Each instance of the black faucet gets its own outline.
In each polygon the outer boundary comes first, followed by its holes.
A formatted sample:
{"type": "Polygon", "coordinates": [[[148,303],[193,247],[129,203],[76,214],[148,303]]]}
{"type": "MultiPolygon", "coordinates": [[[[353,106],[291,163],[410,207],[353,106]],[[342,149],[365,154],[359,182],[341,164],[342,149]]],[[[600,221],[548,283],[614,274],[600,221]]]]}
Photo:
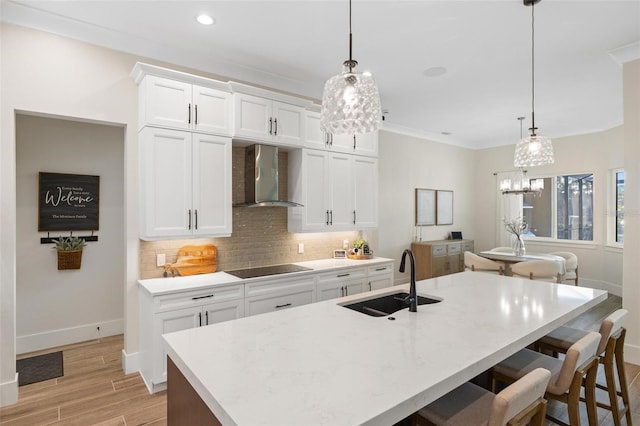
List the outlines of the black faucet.
{"type": "Polygon", "coordinates": [[[416,289],[416,283],[415,260],[414,255],[410,249],[407,249],[403,252],[399,269],[399,272],[404,273],[405,271],[405,261],[407,254],[409,255],[411,267],[410,280],[410,289],[409,296],[404,300],[410,304],[409,312],[417,312],[418,301],[416,289]]]}

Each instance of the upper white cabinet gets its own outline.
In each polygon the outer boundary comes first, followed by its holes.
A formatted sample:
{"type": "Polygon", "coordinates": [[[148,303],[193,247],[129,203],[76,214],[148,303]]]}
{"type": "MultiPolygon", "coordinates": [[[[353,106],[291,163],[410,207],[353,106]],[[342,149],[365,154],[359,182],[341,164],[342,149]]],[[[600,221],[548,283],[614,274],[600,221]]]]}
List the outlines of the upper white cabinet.
{"type": "Polygon", "coordinates": [[[293,201],[305,206],[290,208],[288,214],[288,228],[290,232],[310,232],[343,231],[376,227],[378,211],[377,194],[377,180],[378,176],[377,159],[327,151],[304,149],[289,153],[289,198],[293,201]]]}
{"type": "Polygon", "coordinates": [[[224,91],[152,75],[146,75],[139,85],[139,126],[151,125],[231,136],[231,94],[224,91]]]}
{"type": "Polygon", "coordinates": [[[146,127],[139,133],[141,186],[140,195],[140,238],[149,240],[174,237],[209,236],[230,236],[232,229],[231,171],[231,139],[226,137],[151,127],[146,127]]]}
{"type": "Polygon", "coordinates": [[[320,113],[315,111],[306,111],[306,128],[304,146],[313,149],[319,149],[352,154],[377,157],[378,155],[378,132],[352,135],[335,135],[323,132],[320,127],[320,113]]]}
{"type": "Polygon", "coordinates": [[[299,106],[294,105],[244,93],[234,93],[234,137],[262,141],[272,141],[282,145],[302,147],[305,136],[305,109],[299,106]]]}

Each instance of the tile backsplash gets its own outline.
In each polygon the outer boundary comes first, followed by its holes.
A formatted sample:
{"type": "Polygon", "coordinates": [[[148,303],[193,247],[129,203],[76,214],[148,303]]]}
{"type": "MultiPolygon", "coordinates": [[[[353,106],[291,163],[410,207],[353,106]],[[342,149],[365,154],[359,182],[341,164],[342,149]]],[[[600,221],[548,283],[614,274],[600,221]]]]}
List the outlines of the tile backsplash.
{"type": "MultiPolygon", "coordinates": [[[[174,263],[179,249],[185,245],[214,244],[217,249],[217,262],[219,271],[327,258],[331,256],[332,250],[341,248],[344,239],[351,241],[358,237],[358,232],[307,233],[301,234],[287,232],[287,219],[288,209],[283,207],[259,207],[255,208],[233,207],[233,229],[231,237],[220,238],[150,241],[140,241],[140,279],[163,277],[164,267],[156,267],[156,254],[166,254],[166,263],[174,263]],[[304,243],[304,254],[298,254],[298,243],[304,243]]],[[[244,202],[244,169],[245,147],[233,146],[233,190],[232,195],[234,204],[244,202]]],[[[286,152],[279,151],[279,187],[281,199],[287,199],[287,182],[288,156],[286,152]]]]}

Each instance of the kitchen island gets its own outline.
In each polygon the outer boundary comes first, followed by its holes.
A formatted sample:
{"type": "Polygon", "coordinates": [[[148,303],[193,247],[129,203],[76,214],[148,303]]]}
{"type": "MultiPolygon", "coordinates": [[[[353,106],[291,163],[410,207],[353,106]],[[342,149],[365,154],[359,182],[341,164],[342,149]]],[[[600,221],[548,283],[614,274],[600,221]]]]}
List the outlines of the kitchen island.
{"type": "Polygon", "coordinates": [[[168,384],[168,420],[170,425],[186,424],[184,416],[194,414],[198,405],[210,414],[207,425],[214,419],[224,425],[392,425],[605,299],[608,294],[604,291],[473,272],[464,272],[417,282],[418,294],[443,299],[440,303],[419,306],[416,314],[405,309],[387,317],[373,317],[339,306],[352,301],[406,289],[408,285],[303,306],[296,308],[164,335],[171,367],[168,384]]]}

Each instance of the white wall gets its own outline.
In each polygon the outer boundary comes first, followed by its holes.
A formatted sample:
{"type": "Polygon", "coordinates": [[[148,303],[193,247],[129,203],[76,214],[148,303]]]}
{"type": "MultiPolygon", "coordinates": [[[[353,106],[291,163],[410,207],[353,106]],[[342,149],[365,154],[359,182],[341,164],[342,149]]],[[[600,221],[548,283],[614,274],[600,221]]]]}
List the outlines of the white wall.
{"type": "MultiPolygon", "coordinates": [[[[124,237],[122,232],[124,217],[124,128],[19,114],[16,118],[16,198],[17,220],[16,315],[17,353],[22,353],[122,333],[124,325],[122,279],[124,275],[124,237]],[[41,244],[39,239],[48,233],[38,233],[38,172],[46,172],[96,175],[100,177],[99,207],[99,230],[95,232],[100,240],[88,243],[83,252],[81,269],[57,271],[57,254],[52,244],[41,244]]],[[[52,232],[52,238],[70,233],[52,232]]],[[[90,235],[88,231],[79,231],[75,235],[90,235]]]]}
{"type": "MultiPolygon", "coordinates": [[[[604,289],[618,295],[622,296],[622,250],[606,246],[607,241],[606,228],[612,213],[611,208],[607,209],[606,189],[610,170],[624,166],[624,146],[623,127],[592,134],[553,139],[555,161],[553,165],[530,168],[528,174],[529,178],[589,172],[594,172],[594,242],[586,244],[578,242],[551,242],[545,243],[525,240],[526,247],[532,251],[540,252],[569,251],[576,253],[579,259],[580,284],[585,286],[604,289]]],[[[503,197],[497,190],[496,177],[492,174],[499,171],[512,170],[514,145],[500,147],[478,151],[476,159],[476,217],[474,225],[476,232],[476,251],[488,250],[498,245],[496,241],[496,211],[497,197],[503,197]]]]}
{"type": "MultiPolygon", "coordinates": [[[[414,137],[381,131],[379,137],[379,217],[378,242],[375,246],[379,247],[378,255],[396,260],[397,267],[404,249],[409,248],[417,233],[423,241],[445,239],[451,231],[462,231],[463,237],[474,239],[474,217],[476,208],[474,202],[475,151],[463,148],[428,141],[414,137]],[[425,226],[416,231],[415,224],[415,188],[450,190],[454,191],[453,225],[439,226],[425,226]]],[[[396,283],[406,283],[409,278],[408,271],[401,275],[396,268],[395,277],[396,283]]]]}

